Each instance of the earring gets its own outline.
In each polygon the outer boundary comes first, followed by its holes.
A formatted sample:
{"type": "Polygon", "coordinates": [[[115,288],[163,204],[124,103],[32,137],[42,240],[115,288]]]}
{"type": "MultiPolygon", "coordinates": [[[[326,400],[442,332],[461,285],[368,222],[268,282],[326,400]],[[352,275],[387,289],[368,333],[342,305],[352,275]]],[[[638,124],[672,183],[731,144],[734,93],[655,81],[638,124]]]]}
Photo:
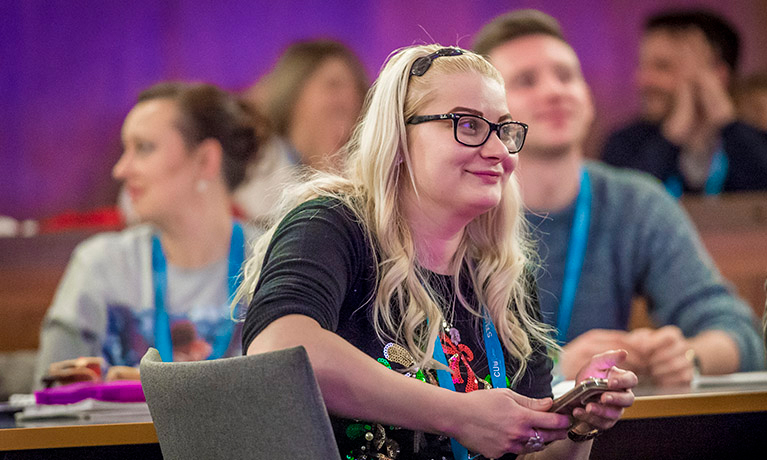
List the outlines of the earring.
{"type": "Polygon", "coordinates": [[[204,193],[208,188],[208,181],[204,180],[205,179],[201,179],[197,181],[196,186],[196,191],[199,193],[204,193]]]}

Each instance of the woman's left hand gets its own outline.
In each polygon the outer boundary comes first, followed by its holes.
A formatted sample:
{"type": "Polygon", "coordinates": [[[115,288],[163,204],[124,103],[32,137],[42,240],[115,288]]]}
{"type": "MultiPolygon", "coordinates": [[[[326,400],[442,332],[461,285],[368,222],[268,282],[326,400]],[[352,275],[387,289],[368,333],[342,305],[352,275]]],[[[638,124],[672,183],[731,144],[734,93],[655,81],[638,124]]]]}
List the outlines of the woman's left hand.
{"type": "Polygon", "coordinates": [[[587,423],[594,428],[604,430],[611,428],[619,420],[625,409],[633,404],[634,396],[632,389],[638,382],[638,377],[632,372],[616,367],[624,362],[628,354],[627,350],[613,350],[594,355],[591,359],[576,375],[576,384],[588,378],[608,378],[608,390],[603,393],[597,402],[590,402],[583,408],[577,408],[573,411],[573,415],[576,419],[587,423]]]}

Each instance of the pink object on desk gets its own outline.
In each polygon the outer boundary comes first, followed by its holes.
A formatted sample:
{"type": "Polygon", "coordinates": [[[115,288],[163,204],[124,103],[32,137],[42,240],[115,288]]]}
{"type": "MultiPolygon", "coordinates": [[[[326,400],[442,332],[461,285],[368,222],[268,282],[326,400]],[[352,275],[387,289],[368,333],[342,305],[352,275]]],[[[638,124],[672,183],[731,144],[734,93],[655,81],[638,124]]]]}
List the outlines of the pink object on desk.
{"type": "Polygon", "coordinates": [[[141,402],[146,401],[139,380],[117,381],[101,383],[85,382],[75,383],[47,389],[35,392],[36,404],[68,404],[75,403],[88,398],[104,401],[119,402],[141,402]]]}

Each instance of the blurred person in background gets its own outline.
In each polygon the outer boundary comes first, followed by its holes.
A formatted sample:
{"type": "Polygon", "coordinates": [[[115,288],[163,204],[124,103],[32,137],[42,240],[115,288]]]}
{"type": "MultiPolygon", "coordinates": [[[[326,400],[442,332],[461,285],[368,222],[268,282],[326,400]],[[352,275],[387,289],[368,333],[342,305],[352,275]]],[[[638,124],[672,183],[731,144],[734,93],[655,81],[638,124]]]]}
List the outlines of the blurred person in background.
{"type": "Polygon", "coordinates": [[[640,46],[637,82],[641,103],[641,112],[639,120],[613,133],[609,138],[602,153],[602,159],[610,165],[633,168],[647,172],[662,180],[670,194],[678,197],[684,193],[717,194],[723,192],[767,189],[767,140],[758,130],[737,120],[735,106],[729,90],[736,77],[741,42],[737,32],[726,20],[710,12],[698,10],[663,11],[646,20],[640,46]]]}
{"type": "Polygon", "coordinates": [[[36,374],[37,385],[50,370],[61,381],[99,378],[75,362],[56,364],[77,357],[101,357],[110,368],[109,378],[138,378],[137,364],[149,346],[159,348],[164,361],[209,359],[240,354],[240,332],[230,317],[229,303],[237,286],[239,270],[246,254],[246,240],[257,235],[233,218],[231,193],[243,180],[247,165],[253,161],[259,148],[258,121],[252,110],[227,92],[208,84],[162,83],[143,91],[122,126],[123,154],[113,169],[113,177],[122,181],[140,223],[118,233],[103,233],[88,239],[76,248],[43,323],[36,374]]]}
{"type": "Polygon", "coordinates": [[[694,229],[679,205],[649,175],[585,161],[584,142],[594,117],[593,101],[574,50],[567,42],[556,19],[537,10],[520,10],[497,17],[478,32],[473,49],[489,58],[504,77],[509,111],[531,125],[518,171],[523,200],[543,264],[538,280],[543,320],[557,328],[557,339],[563,348],[558,362],[560,374],[570,380],[591,356],[604,350],[623,348],[629,352],[625,366],[643,378],[662,385],[690,384],[698,364],[703,373],[714,374],[763,369],[765,357],[752,310],[729,291],[703,248],[694,229]],[[659,328],[627,331],[633,298],[638,295],[647,298],[650,314],[659,328]]]}
{"type": "Polygon", "coordinates": [[[245,97],[267,117],[275,136],[265,146],[262,159],[250,168],[248,181],[235,194],[236,201],[245,215],[262,223],[268,220],[284,187],[300,179],[302,166],[320,170],[337,170],[344,159],[337,152],[346,142],[359,115],[368,85],[368,79],[360,60],[345,44],[332,40],[313,40],[294,43],[285,50],[271,72],[245,93],[245,97]]]}

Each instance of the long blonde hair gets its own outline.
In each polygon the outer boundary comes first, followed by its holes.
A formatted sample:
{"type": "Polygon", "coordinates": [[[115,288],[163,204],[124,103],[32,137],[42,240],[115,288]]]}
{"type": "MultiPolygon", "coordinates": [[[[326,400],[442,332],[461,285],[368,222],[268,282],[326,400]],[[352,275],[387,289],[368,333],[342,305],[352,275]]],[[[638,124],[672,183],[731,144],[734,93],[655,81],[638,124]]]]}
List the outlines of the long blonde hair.
{"type": "MultiPolygon", "coordinates": [[[[438,367],[431,358],[435,341],[444,318],[439,300],[424,280],[428,273],[417,264],[414,242],[409,225],[400,211],[401,181],[410,181],[415,188],[407,144],[406,120],[415,114],[427,101],[435,85],[434,80],[440,75],[473,72],[503,84],[502,78],[496,69],[479,55],[465,50],[462,55],[434,59],[426,74],[410,78],[409,74],[413,61],[441,49],[438,44],[404,48],[392,54],[367,96],[362,117],[345,149],[347,158],[343,176],[318,173],[285,195],[282,216],[298,204],[319,196],[338,198],[355,213],[367,233],[376,262],[378,284],[372,306],[373,325],[379,339],[393,341],[404,346],[414,358],[418,368],[438,367]]],[[[511,382],[516,382],[524,372],[535,341],[543,346],[556,347],[548,327],[535,319],[531,297],[529,248],[516,180],[512,178],[506,185],[499,205],[478,217],[468,224],[453,260],[453,280],[458,302],[480,319],[483,313],[470,305],[460,292],[459,281],[461,270],[467,269],[478,303],[484,306],[495,325],[502,344],[519,365],[511,382]]],[[[251,299],[258,280],[266,248],[275,230],[274,226],[255,243],[254,254],[245,266],[245,279],[240,288],[239,298],[251,299]]]]}

